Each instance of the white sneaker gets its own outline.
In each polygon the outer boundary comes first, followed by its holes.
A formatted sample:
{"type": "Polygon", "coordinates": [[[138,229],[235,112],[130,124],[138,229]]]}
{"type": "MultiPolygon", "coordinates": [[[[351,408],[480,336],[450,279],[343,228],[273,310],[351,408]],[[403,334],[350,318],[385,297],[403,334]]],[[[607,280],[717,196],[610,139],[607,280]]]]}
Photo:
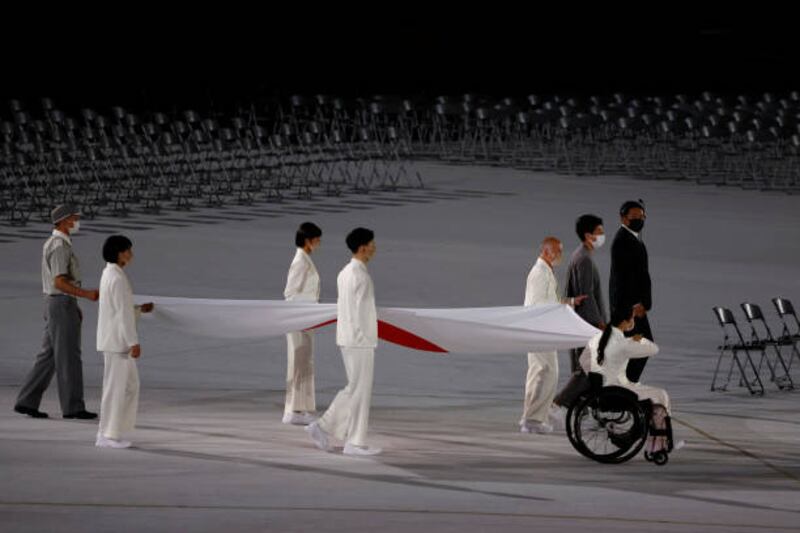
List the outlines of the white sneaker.
{"type": "Polygon", "coordinates": [[[358,456],[371,456],[380,454],[383,450],[381,448],[366,446],[358,446],[346,443],[344,447],[343,454],[345,455],[358,456]]]}
{"type": "Polygon", "coordinates": [[[548,423],[553,426],[554,429],[564,429],[566,424],[566,419],[567,409],[561,406],[554,405],[548,412],[548,423]]]}
{"type": "Polygon", "coordinates": [[[544,434],[548,434],[553,432],[553,427],[550,423],[546,422],[539,422],[527,421],[520,424],[520,432],[527,434],[533,433],[544,434]]]}
{"type": "Polygon", "coordinates": [[[316,417],[312,414],[308,412],[297,413],[295,412],[290,412],[283,415],[282,424],[288,424],[295,425],[306,426],[310,424],[316,420],[316,417]]]}
{"type": "Polygon", "coordinates": [[[113,439],[107,438],[102,436],[98,436],[96,440],[95,446],[101,448],[107,448],[122,449],[129,448],[132,444],[131,442],[123,440],[113,439]]]}
{"type": "Polygon", "coordinates": [[[683,448],[687,445],[686,444],[685,440],[681,440],[676,443],[674,443],[673,447],[673,451],[675,451],[683,448]]]}
{"type": "Polygon", "coordinates": [[[327,434],[319,425],[317,422],[313,422],[305,428],[317,448],[324,451],[329,452],[333,451],[333,447],[329,443],[327,434]]]}

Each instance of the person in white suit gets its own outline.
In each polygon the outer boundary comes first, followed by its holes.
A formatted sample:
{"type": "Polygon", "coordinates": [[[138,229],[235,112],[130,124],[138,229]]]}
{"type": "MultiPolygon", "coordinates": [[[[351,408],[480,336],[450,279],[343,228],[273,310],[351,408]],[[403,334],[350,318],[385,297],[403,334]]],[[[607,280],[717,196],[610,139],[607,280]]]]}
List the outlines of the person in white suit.
{"type": "Polygon", "coordinates": [[[97,350],[104,354],[104,372],[100,421],[95,446],[106,448],[126,448],[131,446],[130,441],[122,440],[122,436],[134,429],[138,410],[139,380],[136,361],[142,354],[137,332],[136,322],[140,313],[153,311],[153,304],[135,305],[131,285],[123,269],[130,264],[133,257],[131,240],[123,236],[115,235],[107,239],[103,247],[103,256],[107,263],[101,277],[97,334],[96,341],[97,350]]]}
{"type": "MultiPolygon", "coordinates": [[[[629,360],[655,356],[660,351],[656,344],[640,335],[626,337],[624,333],[633,330],[635,323],[634,308],[632,307],[626,311],[615,309],[610,322],[603,331],[591,339],[581,357],[581,366],[586,373],[593,372],[603,375],[603,387],[616,386],[633,391],[640,400],[651,400],[653,405],[652,420],[656,429],[664,429],[666,417],[671,415],[670,397],[664,389],[630,381],[625,373],[629,360]]],[[[662,436],[648,438],[647,451],[654,452],[667,448],[666,438],[662,436]]]]}
{"type": "Polygon", "coordinates": [[[356,228],[346,238],[347,245],[353,255],[352,259],[340,272],[337,279],[338,298],[337,303],[337,344],[341,350],[348,381],[346,387],[340,390],[327,410],[319,420],[309,425],[308,430],[316,446],[324,451],[332,451],[329,435],[345,442],[343,453],[347,455],[374,455],[381,452],[380,448],[367,446],[366,440],[373,382],[374,354],[378,339],[377,316],[373,283],[366,266],[375,254],[376,248],[373,231],[363,228],[356,228]]]}
{"type": "MultiPolygon", "coordinates": [[[[528,365],[522,418],[519,423],[521,433],[549,433],[553,431],[553,425],[561,415],[559,408],[552,403],[557,391],[558,377],[558,369],[557,350],[545,352],[528,352],[528,365]]],[[[540,247],[540,255],[528,275],[524,302],[524,306],[565,303],[573,306],[578,305],[585,299],[586,295],[563,299],[559,296],[560,292],[553,269],[562,262],[563,244],[556,237],[546,237],[540,247]]]]}
{"type": "MultiPolygon", "coordinates": [[[[314,345],[314,333],[309,330],[287,333],[287,374],[285,408],[282,420],[284,424],[307,425],[314,420],[316,411],[313,357],[314,345]]],[[[295,236],[296,252],[288,272],[284,296],[287,301],[319,302],[321,288],[320,277],[311,257],[312,253],[320,246],[322,233],[318,226],[310,222],[304,222],[298,229],[295,236]]]]}

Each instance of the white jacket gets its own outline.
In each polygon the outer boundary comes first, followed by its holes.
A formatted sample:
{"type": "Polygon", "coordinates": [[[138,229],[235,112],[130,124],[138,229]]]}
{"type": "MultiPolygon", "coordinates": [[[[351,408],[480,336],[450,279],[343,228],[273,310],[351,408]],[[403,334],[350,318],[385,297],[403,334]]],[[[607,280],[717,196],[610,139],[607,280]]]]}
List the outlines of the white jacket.
{"type": "MultiPolygon", "coordinates": [[[[558,284],[552,268],[540,257],[530,271],[527,278],[524,305],[528,306],[560,303],[558,284]]],[[[543,355],[553,355],[557,353],[556,351],[550,351],[546,352],[535,352],[543,355]]]]}
{"type": "Polygon", "coordinates": [[[625,337],[622,331],[614,327],[604,351],[604,360],[602,365],[598,365],[598,347],[602,333],[598,334],[590,340],[580,359],[580,363],[585,372],[597,372],[603,376],[604,386],[621,386],[625,388],[631,388],[634,384],[628,380],[626,373],[627,366],[629,359],[651,357],[657,354],[659,350],[658,346],[650,340],[644,338],[637,342],[631,338],[625,337]]]}
{"type": "Polygon", "coordinates": [[[307,301],[318,302],[320,297],[320,277],[312,260],[309,254],[302,249],[298,247],[295,255],[289,269],[287,279],[284,296],[287,301],[307,301]]]}
{"type": "Polygon", "coordinates": [[[100,295],[99,302],[97,337],[97,351],[104,352],[128,353],[132,347],[139,343],[136,327],[136,322],[139,312],[133,301],[133,292],[127,276],[121,267],[113,263],[107,263],[101,277],[99,291],[100,295]]]}
{"type": "Polygon", "coordinates": [[[378,339],[377,326],[377,313],[376,309],[373,283],[365,264],[354,257],[341,271],[337,278],[338,299],[337,304],[337,345],[345,347],[376,348],[378,339]]]}
{"type": "Polygon", "coordinates": [[[526,306],[561,303],[559,295],[558,284],[552,269],[542,258],[539,258],[528,274],[527,280],[524,304],[526,306]]]}

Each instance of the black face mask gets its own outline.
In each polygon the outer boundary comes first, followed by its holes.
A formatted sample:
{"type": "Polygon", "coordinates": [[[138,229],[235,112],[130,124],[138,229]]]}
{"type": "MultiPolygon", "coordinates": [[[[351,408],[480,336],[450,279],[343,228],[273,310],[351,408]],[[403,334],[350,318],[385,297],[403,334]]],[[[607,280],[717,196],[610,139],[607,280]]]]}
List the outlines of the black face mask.
{"type": "Polygon", "coordinates": [[[628,228],[637,233],[641,232],[643,228],[645,223],[644,219],[632,219],[629,221],[628,228]]]}

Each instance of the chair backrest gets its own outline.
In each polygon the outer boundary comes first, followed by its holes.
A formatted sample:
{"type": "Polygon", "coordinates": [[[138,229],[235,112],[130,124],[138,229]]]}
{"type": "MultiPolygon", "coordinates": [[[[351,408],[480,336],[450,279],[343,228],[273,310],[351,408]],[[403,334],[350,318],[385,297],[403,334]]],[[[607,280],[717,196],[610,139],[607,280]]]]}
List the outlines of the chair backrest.
{"type": "Polygon", "coordinates": [[[745,302],[740,305],[749,323],[755,320],[764,320],[763,313],[759,305],[754,304],[745,302]]]}
{"type": "Polygon", "coordinates": [[[762,324],[763,331],[766,335],[766,340],[773,341],[773,335],[765,318],[761,309],[758,305],[745,302],[740,305],[747,319],[751,326],[753,339],[760,340],[754,323],[759,322],[762,324]]]}
{"type": "Polygon", "coordinates": [[[796,316],[795,310],[790,300],[779,297],[771,299],[780,317],[787,315],[792,315],[796,316]]]}
{"type": "Polygon", "coordinates": [[[725,341],[726,345],[732,334],[734,339],[738,339],[740,343],[745,343],[745,340],[733,314],[731,310],[729,309],[717,306],[712,309],[725,336],[725,341]]]}
{"type": "Polygon", "coordinates": [[[791,302],[787,299],[777,297],[772,300],[779,316],[783,322],[784,328],[784,334],[792,334],[790,328],[789,323],[786,318],[789,316],[793,317],[797,329],[795,334],[800,334],[800,321],[791,302]]]}
{"type": "Polygon", "coordinates": [[[713,311],[720,325],[720,326],[724,327],[726,325],[737,325],[733,313],[729,309],[720,307],[714,307],[713,311]]]}

